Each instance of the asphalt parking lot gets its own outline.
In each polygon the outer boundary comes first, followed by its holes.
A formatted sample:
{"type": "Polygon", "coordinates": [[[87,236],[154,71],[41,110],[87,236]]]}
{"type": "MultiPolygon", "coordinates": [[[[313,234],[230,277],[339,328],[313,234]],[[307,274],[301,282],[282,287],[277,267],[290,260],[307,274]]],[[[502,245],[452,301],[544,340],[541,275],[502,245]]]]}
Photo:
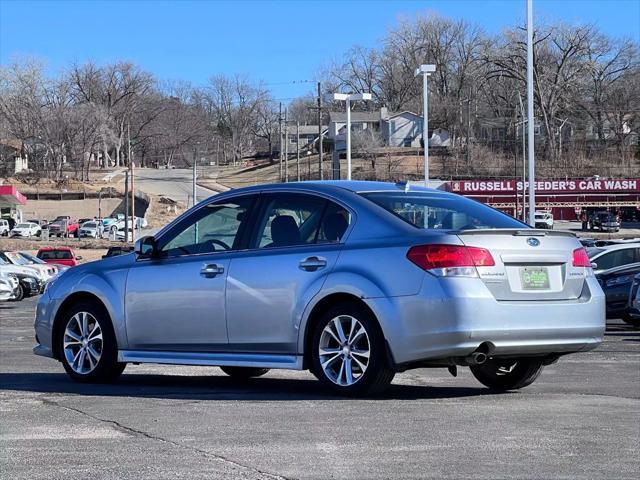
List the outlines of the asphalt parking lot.
{"type": "Polygon", "coordinates": [[[498,395],[489,393],[463,368],[456,379],[443,370],[416,370],[397,375],[392,387],[383,397],[353,400],[330,395],[306,372],[272,371],[265,377],[237,385],[216,368],[153,366],[128,366],[119,383],[112,385],[78,385],[68,379],[59,363],[32,355],[34,298],[18,303],[0,303],[0,477],[33,479],[70,478],[157,479],[164,478],[285,479],[366,478],[583,478],[636,479],[640,473],[640,333],[615,320],[609,325],[605,343],[598,350],[566,357],[546,368],[538,382],[520,392],[498,395]]]}

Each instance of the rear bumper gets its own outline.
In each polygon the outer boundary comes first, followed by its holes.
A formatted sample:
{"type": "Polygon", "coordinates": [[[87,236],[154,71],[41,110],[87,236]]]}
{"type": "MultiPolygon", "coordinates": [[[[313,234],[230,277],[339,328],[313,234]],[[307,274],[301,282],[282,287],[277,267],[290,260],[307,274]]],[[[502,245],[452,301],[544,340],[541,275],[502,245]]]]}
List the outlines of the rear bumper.
{"type": "Polygon", "coordinates": [[[435,359],[444,359],[469,355],[482,345],[488,347],[491,355],[543,355],[562,354],[590,350],[602,343],[605,327],[605,298],[595,278],[588,278],[580,298],[566,301],[496,301],[482,282],[476,279],[464,278],[434,279],[431,275],[418,295],[390,299],[383,305],[381,299],[369,299],[378,315],[392,315],[383,321],[383,328],[395,363],[400,364],[435,359]]]}

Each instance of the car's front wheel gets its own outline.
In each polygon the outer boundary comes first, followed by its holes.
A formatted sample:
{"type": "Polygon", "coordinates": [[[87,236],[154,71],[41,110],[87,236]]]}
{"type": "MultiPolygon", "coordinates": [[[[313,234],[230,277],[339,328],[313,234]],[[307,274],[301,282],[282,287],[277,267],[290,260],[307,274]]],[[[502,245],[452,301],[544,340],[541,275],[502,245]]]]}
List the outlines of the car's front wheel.
{"type": "Polygon", "coordinates": [[[222,366],[221,370],[229,376],[235,379],[240,380],[244,380],[261,376],[267,373],[270,370],[266,368],[244,367],[222,366]]]}
{"type": "Polygon", "coordinates": [[[113,329],[107,313],[104,309],[92,302],[79,302],[64,313],[63,324],[59,331],[58,339],[62,362],[66,372],[73,379],[80,382],[107,382],[116,379],[122,372],[127,364],[117,362],[117,343],[113,329]]]}
{"type": "Polygon", "coordinates": [[[528,358],[489,358],[484,364],[469,367],[472,373],[477,380],[490,389],[500,391],[505,391],[519,389],[527,386],[533,383],[538,377],[542,371],[544,365],[542,359],[528,358]]]}
{"type": "Polygon", "coordinates": [[[353,303],[343,303],[330,308],[322,317],[315,327],[312,343],[311,360],[311,370],[319,380],[341,394],[352,395],[370,394],[380,392],[390,384],[395,373],[389,366],[387,361],[384,338],[376,319],[368,309],[353,303]]]}

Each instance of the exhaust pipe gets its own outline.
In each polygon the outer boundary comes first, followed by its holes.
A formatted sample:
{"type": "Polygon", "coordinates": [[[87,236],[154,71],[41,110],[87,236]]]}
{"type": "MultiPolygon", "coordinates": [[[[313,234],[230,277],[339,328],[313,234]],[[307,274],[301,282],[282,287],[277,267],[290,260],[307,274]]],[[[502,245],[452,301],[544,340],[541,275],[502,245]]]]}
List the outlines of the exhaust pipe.
{"type": "Polygon", "coordinates": [[[464,358],[464,361],[469,365],[480,365],[486,362],[487,358],[487,354],[486,354],[482,352],[475,352],[464,358]]]}

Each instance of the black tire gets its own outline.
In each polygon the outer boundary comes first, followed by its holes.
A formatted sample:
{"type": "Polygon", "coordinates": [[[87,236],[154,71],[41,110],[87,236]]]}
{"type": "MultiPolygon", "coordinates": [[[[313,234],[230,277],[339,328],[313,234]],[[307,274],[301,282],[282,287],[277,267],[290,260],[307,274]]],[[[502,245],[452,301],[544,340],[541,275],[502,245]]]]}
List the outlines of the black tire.
{"type": "Polygon", "coordinates": [[[220,366],[221,370],[226,374],[234,379],[239,380],[247,380],[251,378],[259,377],[266,374],[270,370],[266,368],[248,367],[220,366]]]}
{"type": "Polygon", "coordinates": [[[346,302],[334,305],[326,311],[315,325],[312,338],[311,351],[311,371],[322,383],[342,395],[351,396],[358,396],[378,393],[384,390],[394,378],[395,372],[390,368],[386,353],[386,344],[383,334],[375,317],[368,309],[356,303],[346,302]],[[342,316],[354,317],[365,329],[368,338],[369,356],[368,363],[364,371],[355,382],[350,385],[339,385],[326,374],[322,367],[319,352],[322,333],[327,325],[336,318],[342,316]]]}
{"type": "Polygon", "coordinates": [[[111,382],[118,378],[127,365],[117,361],[117,342],[109,316],[105,308],[96,302],[84,300],[73,305],[62,314],[61,322],[57,331],[56,340],[60,359],[67,374],[75,381],[85,383],[106,383],[111,382]],[[87,373],[80,373],[73,369],[64,351],[64,333],[67,326],[76,314],[82,312],[88,312],[98,324],[102,332],[102,341],[99,360],[93,369],[87,373]]]}
{"type": "Polygon", "coordinates": [[[494,358],[490,358],[483,364],[470,367],[471,372],[478,381],[490,389],[498,391],[505,391],[523,388],[531,384],[538,378],[544,367],[542,360],[534,358],[514,358],[508,359],[494,358]]]}
{"type": "Polygon", "coordinates": [[[12,301],[17,302],[23,300],[25,295],[24,294],[24,290],[21,284],[19,283],[18,282],[17,292],[15,297],[9,300],[12,301]]]}

